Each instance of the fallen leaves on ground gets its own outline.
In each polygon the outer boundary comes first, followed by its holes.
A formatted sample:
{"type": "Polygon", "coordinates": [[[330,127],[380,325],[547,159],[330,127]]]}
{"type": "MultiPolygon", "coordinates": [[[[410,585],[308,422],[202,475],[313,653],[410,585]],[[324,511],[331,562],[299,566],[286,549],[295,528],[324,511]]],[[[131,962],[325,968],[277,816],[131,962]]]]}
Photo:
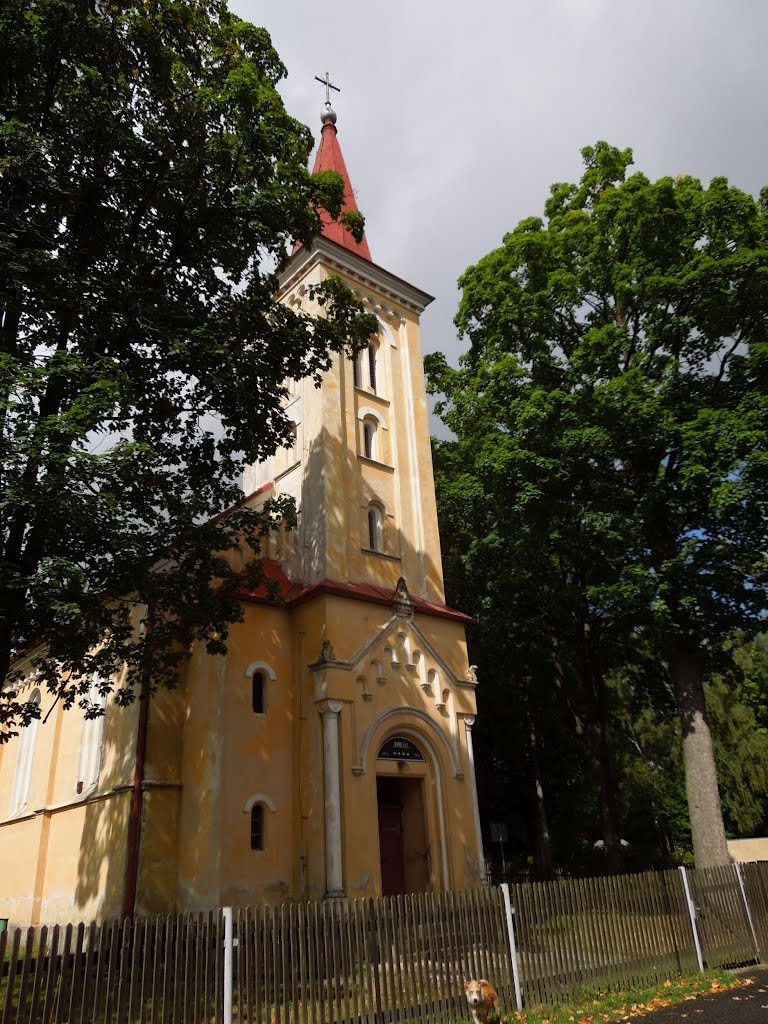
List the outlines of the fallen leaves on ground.
{"type": "MultiPolygon", "coordinates": [[[[550,1008],[547,1016],[542,1015],[542,1008],[530,1015],[525,1013],[513,1014],[507,1020],[521,1024],[614,1024],[621,1024],[633,1018],[645,1016],[665,1007],[687,1001],[693,1001],[700,997],[743,987],[754,983],[754,979],[749,978],[735,979],[724,982],[717,978],[708,979],[699,977],[691,980],[696,987],[694,991],[689,993],[671,992],[668,999],[664,990],[675,989],[681,982],[668,980],[659,984],[660,994],[642,1001],[637,1001],[607,1008],[599,999],[592,999],[590,1005],[601,1009],[567,1008],[550,1008]]],[[[699,1008],[690,1008],[693,1014],[702,1013],[699,1008]]],[[[732,995],[733,999],[740,1000],[742,996],[732,995]]],[[[691,1013],[683,1013],[682,1017],[689,1017],[691,1013]]]]}

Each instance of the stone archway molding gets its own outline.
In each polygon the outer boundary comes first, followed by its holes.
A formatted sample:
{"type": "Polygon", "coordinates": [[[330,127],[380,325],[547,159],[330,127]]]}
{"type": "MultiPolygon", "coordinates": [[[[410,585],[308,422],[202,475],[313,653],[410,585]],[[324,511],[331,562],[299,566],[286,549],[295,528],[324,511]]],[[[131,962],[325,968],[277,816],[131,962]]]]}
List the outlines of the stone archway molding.
{"type": "MultiPolygon", "coordinates": [[[[441,764],[434,747],[424,730],[415,725],[399,723],[396,730],[423,746],[430,759],[433,770],[436,795],[439,841],[440,845],[442,882],[444,891],[449,890],[449,874],[448,857],[445,830],[445,816],[443,802],[444,796],[443,792],[441,764]]],[[[366,757],[375,726],[401,713],[408,714],[431,721],[424,713],[414,709],[391,709],[381,714],[366,732],[361,748],[365,745],[366,757]]],[[[352,768],[356,775],[362,773],[352,768]]],[[[457,774],[457,778],[463,778],[463,774],[457,774]]],[[[451,757],[450,748],[446,746],[451,757]]],[[[442,735],[436,731],[442,740],[442,735]]]]}
{"type": "Polygon", "coordinates": [[[264,672],[267,674],[271,681],[276,681],[277,676],[271,665],[263,661],[252,661],[247,667],[245,671],[245,677],[252,677],[255,672],[260,671],[264,672]]]}
{"type": "MultiPolygon", "coordinates": [[[[359,776],[365,774],[369,748],[374,735],[386,722],[396,717],[406,717],[418,719],[419,726],[413,725],[410,730],[415,730],[419,738],[428,738],[424,734],[428,730],[446,753],[453,775],[456,779],[463,780],[464,776],[456,753],[441,730],[427,713],[419,709],[404,707],[392,707],[379,714],[367,727],[359,745],[358,756],[358,763],[352,766],[352,773],[359,776]]],[[[408,730],[408,725],[404,724],[403,728],[408,730]]]]}
{"type": "Polygon", "coordinates": [[[267,807],[273,814],[276,810],[276,806],[273,800],[265,794],[254,794],[247,799],[243,807],[243,813],[249,813],[256,804],[261,804],[267,807]]]}

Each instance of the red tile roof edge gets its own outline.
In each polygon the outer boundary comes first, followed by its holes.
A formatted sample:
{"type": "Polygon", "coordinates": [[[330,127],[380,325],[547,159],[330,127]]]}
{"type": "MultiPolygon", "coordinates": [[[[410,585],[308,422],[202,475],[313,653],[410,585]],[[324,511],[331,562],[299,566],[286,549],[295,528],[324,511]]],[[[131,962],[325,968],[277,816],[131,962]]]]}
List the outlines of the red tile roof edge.
{"type": "MultiPolygon", "coordinates": [[[[266,558],[262,564],[267,578],[277,587],[278,597],[282,599],[283,607],[293,608],[323,595],[329,595],[370,602],[384,606],[392,604],[396,588],[384,588],[366,583],[343,582],[327,578],[309,587],[290,581],[278,563],[266,558]]],[[[414,612],[466,623],[473,623],[472,617],[452,608],[409,595],[414,607],[414,612]]],[[[277,605],[277,601],[270,593],[267,585],[260,585],[255,591],[241,590],[235,592],[232,596],[244,602],[277,605]]]]}

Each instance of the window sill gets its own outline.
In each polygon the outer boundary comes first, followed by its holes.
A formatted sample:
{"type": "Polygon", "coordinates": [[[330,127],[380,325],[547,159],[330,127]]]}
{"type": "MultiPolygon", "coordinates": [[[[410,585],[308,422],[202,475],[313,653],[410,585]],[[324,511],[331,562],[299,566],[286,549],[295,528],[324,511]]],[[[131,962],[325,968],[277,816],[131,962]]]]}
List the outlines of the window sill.
{"type": "Polygon", "coordinates": [[[375,556],[382,559],[400,563],[402,558],[399,556],[393,555],[364,546],[361,549],[363,553],[375,556]]]}
{"type": "Polygon", "coordinates": [[[394,473],[394,466],[379,461],[368,457],[362,454],[357,455],[358,460],[364,464],[383,470],[389,473],[394,473]]]}
{"type": "Polygon", "coordinates": [[[354,385],[354,390],[357,395],[365,397],[379,403],[384,407],[388,408],[390,405],[390,401],[378,393],[356,385],[354,385]]]}

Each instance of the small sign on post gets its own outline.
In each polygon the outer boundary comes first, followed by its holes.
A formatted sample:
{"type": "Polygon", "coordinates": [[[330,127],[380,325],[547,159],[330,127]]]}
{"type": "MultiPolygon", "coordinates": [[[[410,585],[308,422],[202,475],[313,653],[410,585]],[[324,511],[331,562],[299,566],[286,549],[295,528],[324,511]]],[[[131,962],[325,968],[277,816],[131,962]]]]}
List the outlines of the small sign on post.
{"type": "Polygon", "coordinates": [[[505,878],[506,874],[506,866],[504,848],[504,843],[508,841],[508,827],[506,823],[490,822],[490,837],[492,842],[499,842],[502,862],[502,873],[505,878]]]}

